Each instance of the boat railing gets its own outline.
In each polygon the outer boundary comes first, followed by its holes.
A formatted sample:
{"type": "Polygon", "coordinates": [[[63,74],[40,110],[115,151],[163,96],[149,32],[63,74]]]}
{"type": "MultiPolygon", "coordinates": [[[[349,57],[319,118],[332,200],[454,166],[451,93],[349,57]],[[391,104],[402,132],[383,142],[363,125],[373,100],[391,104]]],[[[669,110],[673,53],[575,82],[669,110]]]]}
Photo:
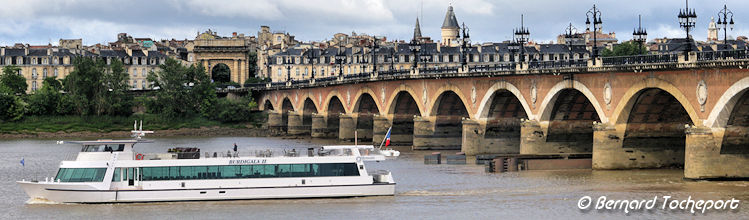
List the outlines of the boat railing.
{"type": "Polygon", "coordinates": [[[178,152],[156,153],[139,153],[134,156],[136,160],[159,160],[182,159],[196,159],[219,158],[259,157],[311,157],[334,156],[351,156],[355,154],[349,149],[331,149],[311,148],[305,148],[301,149],[295,148],[287,148],[289,149],[284,149],[244,150],[235,151],[231,150],[223,151],[208,151],[178,152]]]}

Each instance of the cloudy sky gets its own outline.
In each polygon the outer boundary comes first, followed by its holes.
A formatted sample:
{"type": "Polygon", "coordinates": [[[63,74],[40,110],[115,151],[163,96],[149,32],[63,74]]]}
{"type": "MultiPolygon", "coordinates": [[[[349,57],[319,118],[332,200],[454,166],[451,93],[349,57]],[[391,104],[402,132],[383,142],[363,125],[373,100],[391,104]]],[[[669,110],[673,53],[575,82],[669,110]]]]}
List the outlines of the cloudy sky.
{"type": "MultiPolygon", "coordinates": [[[[125,32],[137,37],[150,37],[156,39],[192,39],[199,32],[210,28],[222,35],[229,35],[233,32],[255,35],[261,25],[269,25],[275,31],[289,32],[304,41],[329,39],[334,33],[363,33],[386,36],[390,39],[410,39],[416,17],[421,17],[422,33],[435,39],[440,39],[440,28],[448,6],[452,2],[459,22],[469,25],[473,42],[502,41],[511,38],[512,29],[520,25],[520,13],[525,14],[525,24],[530,28],[532,40],[544,42],[555,40],[570,22],[580,30],[584,30],[585,14],[595,2],[603,13],[604,31],[617,33],[618,40],[630,40],[632,31],[637,24],[637,14],[643,15],[643,26],[648,29],[649,39],[657,37],[683,37],[684,33],[678,26],[676,15],[685,3],[680,0],[524,0],[362,0],[116,0],[0,0],[0,45],[11,45],[17,42],[36,44],[57,43],[59,38],[82,38],[86,45],[114,41],[117,33],[125,32]]],[[[689,7],[695,7],[698,15],[697,29],[693,35],[698,40],[705,40],[709,21],[725,4],[737,14],[733,18],[738,25],[728,34],[734,36],[749,35],[749,0],[692,0],[689,7]]]]}

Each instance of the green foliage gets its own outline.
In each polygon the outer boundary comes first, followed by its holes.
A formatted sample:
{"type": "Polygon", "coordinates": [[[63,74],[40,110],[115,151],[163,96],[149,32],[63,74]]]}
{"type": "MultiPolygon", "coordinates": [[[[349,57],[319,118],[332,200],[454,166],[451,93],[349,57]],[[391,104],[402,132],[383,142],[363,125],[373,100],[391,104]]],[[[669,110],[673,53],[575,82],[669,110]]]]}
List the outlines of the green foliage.
{"type": "Polygon", "coordinates": [[[4,93],[0,93],[0,121],[14,121],[18,120],[22,118],[24,113],[24,110],[27,104],[19,97],[11,94],[4,93]]]}
{"type": "Polygon", "coordinates": [[[233,101],[225,98],[223,99],[219,99],[216,105],[217,112],[213,115],[212,114],[212,119],[223,122],[239,122],[248,121],[250,118],[252,113],[246,104],[241,101],[233,101]]]}
{"type": "Polygon", "coordinates": [[[54,79],[50,77],[45,80],[41,89],[36,91],[33,95],[28,96],[27,101],[28,103],[27,114],[34,115],[43,115],[48,114],[53,115],[57,113],[57,107],[62,95],[57,88],[54,88],[54,79]]]}
{"type": "Polygon", "coordinates": [[[641,47],[638,43],[631,41],[627,41],[629,42],[624,42],[613,47],[613,50],[610,50],[607,48],[603,50],[601,55],[604,57],[619,56],[630,56],[646,54],[647,52],[646,48],[645,47],[641,47]]]}
{"type": "MultiPolygon", "coordinates": [[[[120,61],[114,60],[108,67],[103,59],[79,57],[73,60],[73,64],[76,68],[70,75],[65,78],[65,89],[69,95],[74,97],[78,100],[74,104],[74,113],[81,115],[87,115],[91,114],[102,115],[127,115],[131,114],[132,98],[127,92],[129,88],[127,84],[129,77],[120,61]]],[[[65,107],[69,107],[66,102],[65,107]]]]}
{"type": "Polygon", "coordinates": [[[249,52],[248,57],[248,65],[250,72],[249,76],[256,76],[257,69],[257,61],[258,61],[256,52],[249,52]]]}
{"type": "Polygon", "coordinates": [[[229,82],[231,81],[230,77],[231,71],[230,73],[230,69],[227,65],[223,64],[218,64],[212,68],[211,73],[211,77],[214,83],[224,83],[229,82]]]}
{"type": "Polygon", "coordinates": [[[97,115],[105,114],[108,115],[121,115],[126,116],[132,113],[133,98],[131,94],[127,93],[130,87],[127,83],[129,79],[129,75],[124,68],[122,62],[118,60],[113,60],[103,75],[101,82],[102,88],[96,97],[96,103],[97,115]]]}
{"type": "Polygon", "coordinates": [[[43,87],[48,86],[52,89],[56,91],[59,91],[63,89],[62,83],[54,77],[48,77],[44,79],[43,83],[43,87]]]}
{"type": "Polygon", "coordinates": [[[147,104],[148,111],[154,113],[158,113],[168,118],[174,118],[194,115],[199,114],[205,117],[210,116],[213,112],[214,106],[217,101],[215,89],[202,65],[184,66],[178,61],[173,59],[168,59],[164,64],[160,65],[160,71],[149,73],[148,81],[154,84],[154,87],[158,87],[156,94],[156,100],[152,101],[147,104]]]}
{"type": "Polygon", "coordinates": [[[3,73],[0,77],[0,87],[5,87],[10,90],[11,94],[24,94],[27,89],[28,85],[25,78],[21,75],[17,74],[20,68],[13,65],[8,65],[3,68],[3,73]]]}

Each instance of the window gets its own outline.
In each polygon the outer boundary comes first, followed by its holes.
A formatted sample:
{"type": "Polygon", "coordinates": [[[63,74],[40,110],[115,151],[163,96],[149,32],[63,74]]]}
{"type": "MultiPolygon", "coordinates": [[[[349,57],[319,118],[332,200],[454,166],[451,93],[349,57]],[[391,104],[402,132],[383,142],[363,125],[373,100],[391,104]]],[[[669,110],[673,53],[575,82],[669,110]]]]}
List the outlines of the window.
{"type": "Polygon", "coordinates": [[[282,70],[283,69],[279,68],[277,70],[278,77],[281,77],[282,75],[282,70]]]}
{"type": "Polygon", "coordinates": [[[57,78],[59,74],[57,73],[59,72],[57,68],[55,68],[54,71],[54,77],[57,78]]]}
{"type": "Polygon", "coordinates": [[[81,152],[102,152],[119,151],[123,151],[125,146],[124,144],[106,144],[104,145],[84,145],[82,148],[81,152]]]}
{"type": "Polygon", "coordinates": [[[300,73],[300,69],[297,67],[295,70],[296,77],[297,75],[298,77],[300,73]]]}
{"type": "Polygon", "coordinates": [[[141,72],[142,72],[141,75],[142,77],[146,77],[146,70],[144,67],[141,72]]]}
{"type": "Polygon", "coordinates": [[[146,88],[146,80],[141,80],[141,88],[144,89],[146,88]]]}
{"type": "Polygon", "coordinates": [[[319,164],[272,164],[250,165],[234,165],[212,166],[187,166],[165,167],[142,167],[142,181],[184,180],[199,179],[229,179],[252,178],[268,178],[291,177],[319,177],[342,176],[360,176],[359,172],[355,163],[323,163],[319,164]]]}
{"type": "Polygon", "coordinates": [[[303,76],[306,77],[307,77],[308,73],[308,68],[306,68],[305,67],[303,76]]]}
{"type": "Polygon", "coordinates": [[[32,70],[32,79],[37,79],[37,74],[38,76],[37,71],[34,67],[32,70]]]}
{"type": "Polygon", "coordinates": [[[105,168],[60,168],[57,174],[55,179],[61,182],[102,182],[107,169],[105,168]]]}
{"type": "Polygon", "coordinates": [[[137,69],[134,68],[132,72],[133,77],[137,77],[137,69]]]}
{"type": "Polygon", "coordinates": [[[48,71],[45,67],[43,70],[43,78],[47,78],[48,74],[48,71]]]}
{"type": "Polygon", "coordinates": [[[32,81],[32,91],[36,91],[37,89],[37,82],[36,81],[32,81]]]}

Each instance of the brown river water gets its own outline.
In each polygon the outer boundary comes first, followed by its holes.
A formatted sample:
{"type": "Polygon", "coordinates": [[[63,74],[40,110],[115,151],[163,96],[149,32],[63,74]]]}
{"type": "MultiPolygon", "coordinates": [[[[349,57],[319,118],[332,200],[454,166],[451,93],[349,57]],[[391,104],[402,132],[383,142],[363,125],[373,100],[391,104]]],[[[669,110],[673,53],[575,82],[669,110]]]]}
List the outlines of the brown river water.
{"type": "MultiPolygon", "coordinates": [[[[54,176],[60,161],[74,157],[80,149],[76,144],[55,145],[56,140],[0,140],[0,205],[0,219],[249,219],[253,218],[270,219],[498,219],[502,218],[517,219],[523,218],[532,219],[621,219],[691,219],[695,218],[724,219],[749,219],[749,181],[691,181],[682,179],[683,171],[675,169],[608,171],[576,170],[554,171],[529,171],[506,173],[485,173],[482,165],[423,165],[423,156],[432,151],[412,151],[402,147],[399,159],[367,164],[369,170],[387,169],[392,172],[397,183],[395,196],[333,199],[264,200],[122,204],[47,204],[30,200],[15,182],[20,179],[43,178],[54,176]],[[740,199],[738,209],[698,211],[661,209],[663,195],[678,200],[721,200],[740,199]],[[613,200],[650,200],[658,196],[656,208],[635,210],[625,214],[624,209],[606,210],[595,210],[596,202],[602,195],[613,200]],[[593,199],[591,207],[581,211],[577,204],[586,195],[593,199]],[[25,158],[26,166],[22,168],[20,158],[25,158]]],[[[327,144],[332,141],[296,139],[233,137],[182,137],[178,138],[154,138],[155,142],[136,145],[136,152],[163,152],[172,147],[200,147],[202,151],[227,151],[237,142],[240,152],[271,148],[302,148],[327,144]]]]}

